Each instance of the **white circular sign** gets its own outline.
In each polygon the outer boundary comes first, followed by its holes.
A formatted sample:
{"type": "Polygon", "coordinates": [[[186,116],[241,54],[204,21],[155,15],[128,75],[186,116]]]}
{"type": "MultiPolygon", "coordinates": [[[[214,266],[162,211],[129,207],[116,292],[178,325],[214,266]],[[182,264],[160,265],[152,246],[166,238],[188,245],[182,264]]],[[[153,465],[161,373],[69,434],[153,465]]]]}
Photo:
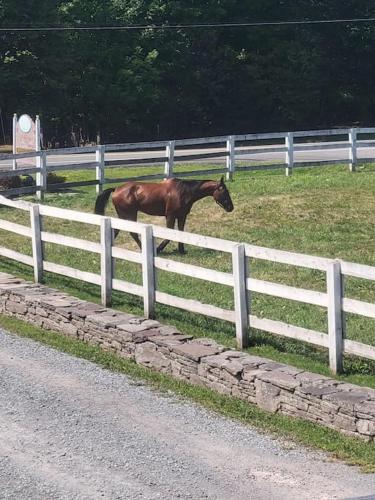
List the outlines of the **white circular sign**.
{"type": "Polygon", "coordinates": [[[26,133],[30,132],[32,125],[32,120],[29,115],[25,114],[23,114],[19,119],[18,121],[20,129],[22,132],[26,133]]]}

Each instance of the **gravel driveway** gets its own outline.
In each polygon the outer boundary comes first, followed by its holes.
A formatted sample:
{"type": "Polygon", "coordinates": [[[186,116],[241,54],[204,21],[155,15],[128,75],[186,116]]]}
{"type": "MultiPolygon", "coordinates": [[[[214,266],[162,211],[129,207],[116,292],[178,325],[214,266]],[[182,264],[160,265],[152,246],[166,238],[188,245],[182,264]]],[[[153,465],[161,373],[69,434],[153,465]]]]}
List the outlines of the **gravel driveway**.
{"type": "Polygon", "coordinates": [[[84,360],[74,358],[41,345],[0,331],[0,499],[53,499],[234,499],[298,499],[375,498],[375,475],[363,475],[355,468],[331,461],[322,454],[308,451],[270,438],[251,428],[213,414],[193,404],[181,401],[172,395],[161,394],[120,374],[112,373],[84,360]]]}

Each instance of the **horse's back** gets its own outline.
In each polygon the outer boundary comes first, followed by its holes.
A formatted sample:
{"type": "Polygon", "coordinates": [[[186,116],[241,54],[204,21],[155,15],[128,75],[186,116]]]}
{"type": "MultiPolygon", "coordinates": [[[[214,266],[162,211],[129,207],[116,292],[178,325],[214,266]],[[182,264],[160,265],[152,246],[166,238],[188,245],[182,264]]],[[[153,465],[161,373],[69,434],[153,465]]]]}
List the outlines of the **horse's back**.
{"type": "Polygon", "coordinates": [[[169,187],[168,189],[169,183],[164,182],[158,183],[129,181],[116,188],[112,198],[115,208],[124,211],[140,211],[150,215],[157,215],[161,216],[165,215],[166,201],[168,197],[169,187]]]}

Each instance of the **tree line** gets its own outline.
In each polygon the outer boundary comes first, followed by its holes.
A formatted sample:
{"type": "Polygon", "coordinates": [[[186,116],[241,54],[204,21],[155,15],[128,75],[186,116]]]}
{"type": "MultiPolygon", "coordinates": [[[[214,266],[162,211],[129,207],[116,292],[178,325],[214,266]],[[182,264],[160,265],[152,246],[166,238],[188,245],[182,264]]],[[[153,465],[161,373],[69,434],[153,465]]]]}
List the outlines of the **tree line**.
{"type": "MultiPolygon", "coordinates": [[[[0,105],[5,134],[10,138],[12,116],[14,112],[41,116],[46,141],[63,145],[92,141],[110,142],[237,133],[322,128],[357,124],[374,125],[375,99],[375,22],[347,23],[286,25],[249,27],[224,27],[83,31],[0,32],[0,105]]],[[[374,3],[368,0],[155,0],[24,0],[21,5],[17,0],[0,0],[0,28],[59,26],[63,27],[145,25],[150,26],[212,23],[371,18],[375,13],[374,3]]]]}

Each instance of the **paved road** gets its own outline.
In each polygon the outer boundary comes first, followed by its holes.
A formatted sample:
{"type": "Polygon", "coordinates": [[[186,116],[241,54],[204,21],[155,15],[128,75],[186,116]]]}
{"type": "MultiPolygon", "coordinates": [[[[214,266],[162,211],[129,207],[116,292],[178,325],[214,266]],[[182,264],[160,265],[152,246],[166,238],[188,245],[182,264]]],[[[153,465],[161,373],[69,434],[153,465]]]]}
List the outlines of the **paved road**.
{"type": "Polygon", "coordinates": [[[214,499],[231,500],[314,499],[375,498],[375,475],[363,475],[355,468],[330,461],[326,456],[274,440],[250,428],[212,414],[193,404],[181,401],[172,395],[162,395],[122,375],[106,371],[91,363],[52,350],[32,341],[19,338],[0,331],[0,496],[2,500],[105,499],[214,499]]]}
{"type": "MultiPolygon", "coordinates": [[[[295,152],[294,157],[296,162],[301,162],[344,159],[348,159],[348,149],[332,149],[330,150],[320,150],[301,152],[295,152]]],[[[261,161],[272,161],[276,163],[283,163],[285,160],[285,153],[253,153],[248,155],[236,156],[236,161],[245,161],[249,164],[261,161]]],[[[82,162],[91,162],[95,161],[95,153],[90,154],[50,156],[48,156],[48,165],[65,164],[72,164],[82,162]]],[[[133,151],[131,152],[124,152],[106,153],[106,159],[109,160],[163,157],[165,151],[151,151],[145,152],[133,151]]],[[[200,149],[176,150],[176,155],[175,159],[178,163],[178,155],[198,154],[223,151],[216,148],[210,148],[206,149],[200,149]]],[[[358,148],[358,158],[373,158],[375,154],[374,148],[366,148],[358,148]]],[[[0,161],[0,169],[4,168],[8,169],[12,167],[12,161],[0,161]]],[[[225,159],[216,158],[212,160],[197,160],[200,162],[217,163],[225,161],[225,159]]],[[[23,159],[20,164],[25,168],[29,165],[33,165],[33,161],[23,159]]],[[[249,151],[255,148],[249,147],[249,151]]],[[[270,148],[276,146],[269,146],[270,148]]]]}

